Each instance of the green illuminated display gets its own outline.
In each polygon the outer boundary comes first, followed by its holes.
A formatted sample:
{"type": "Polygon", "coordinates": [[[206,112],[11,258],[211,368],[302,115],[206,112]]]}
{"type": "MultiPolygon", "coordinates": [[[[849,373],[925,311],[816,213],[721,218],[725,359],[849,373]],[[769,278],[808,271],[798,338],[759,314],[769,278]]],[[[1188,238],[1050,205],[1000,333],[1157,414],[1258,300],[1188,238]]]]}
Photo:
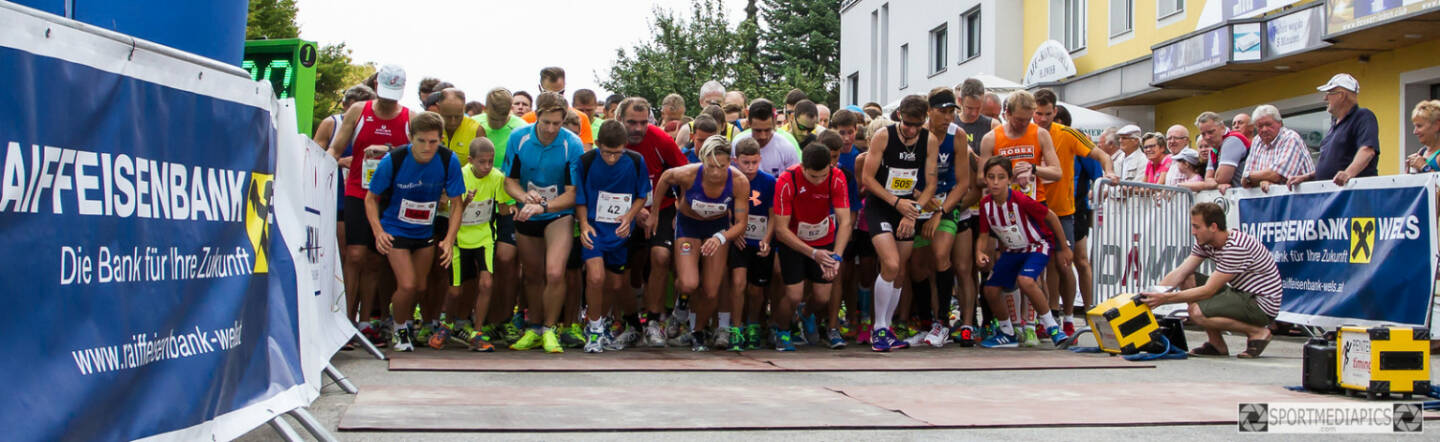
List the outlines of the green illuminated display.
{"type": "Polygon", "coordinates": [[[247,41],[241,68],[249,72],[253,80],[268,81],[278,99],[294,98],[295,103],[296,120],[301,132],[311,136],[313,131],[311,126],[314,98],[315,65],[317,60],[317,48],[314,42],[297,39],[283,39],[279,40],[257,40],[247,41]]]}

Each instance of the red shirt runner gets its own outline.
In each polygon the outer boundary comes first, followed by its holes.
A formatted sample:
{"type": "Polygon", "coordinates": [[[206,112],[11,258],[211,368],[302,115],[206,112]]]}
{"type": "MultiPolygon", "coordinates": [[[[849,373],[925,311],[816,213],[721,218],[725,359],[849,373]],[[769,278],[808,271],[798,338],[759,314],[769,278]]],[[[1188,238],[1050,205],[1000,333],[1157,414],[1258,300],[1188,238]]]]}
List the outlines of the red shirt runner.
{"type": "Polygon", "coordinates": [[[813,247],[825,246],[833,243],[835,239],[836,223],[832,216],[833,210],[849,209],[847,182],[844,173],[837,168],[831,167],[828,179],[816,185],[804,177],[802,165],[796,164],[780,174],[775,185],[775,197],[773,209],[775,214],[791,216],[788,228],[807,244],[813,247]]]}
{"type": "Polygon", "coordinates": [[[1009,198],[1003,203],[996,203],[988,193],[983,197],[980,203],[979,229],[981,234],[988,234],[993,230],[1000,241],[1002,251],[1017,253],[1033,252],[1048,253],[1054,236],[1045,223],[1049,209],[1020,192],[1012,189],[1009,198]]]}
{"type": "Polygon", "coordinates": [[[394,118],[387,120],[380,119],[373,110],[374,99],[365,103],[364,108],[354,130],[352,141],[352,160],[346,180],[345,196],[364,199],[368,192],[362,185],[362,177],[364,176],[365,148],[374,145],[389,145],[398,147],[409,144],[408,131],[409,109],[401,105],[399,114],[394,118]]]}
{"type": "MultiPolygon", "coordinates": [[[[626,148],[641,154],[647,167],[653,190],[658,183],[659,177],[666,169],[688,165],[688,160],[680,150],[675,141],[660,128],[652,124],[648,126],[646,134],[639,144],[627,145],[626,148]]],[[[659,208],[670,208],[674,203],[674,198],[670,195],[664,195],[659,208]]],[[[653,194],[646,201],[646,207],[654,207],[653,194]]]]}

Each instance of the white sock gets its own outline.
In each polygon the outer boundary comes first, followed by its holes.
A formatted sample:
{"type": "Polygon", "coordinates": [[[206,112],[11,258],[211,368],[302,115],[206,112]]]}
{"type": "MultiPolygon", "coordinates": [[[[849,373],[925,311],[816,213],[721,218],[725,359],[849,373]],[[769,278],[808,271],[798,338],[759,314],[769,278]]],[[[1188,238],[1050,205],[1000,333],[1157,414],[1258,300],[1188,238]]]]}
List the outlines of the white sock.
{"type": "Polygon", "coordinates": [[[732,316],[730,312],[720,312],[717,314],[718,320],[718,328],[722,330],[728,329],[731,325],[732,316]]]}
{"type": "Polygon", "coordinates": [[[875,312],[874,325],[874,329],[889,328],[894,313],[900,299],[900,289],[894,286],[893,282],[883,280],[883,276],[877,276],[874,287],[874,308],[875,312]]]}
{"type": "Polygon", "coordinates": [[[589,327],[591,332],[599,334],[604,332],[604,322],[603,318],[589,321],[589,327]]]}
{"type": "Polygon", "coordinates": [[[1057,326],[1056,320],[1054,319],[1053,314],[1049,312],[1045,312],[1044,314],[1039,316],[1039,321],[1047,328],[1057,326]]]}
{"type": "Polygon", "coordinates": [[[1014,335],[1015,333],[1012,322],[1008,319],[999,321],[999,326],[1001,332],[1007,335],[1014,335]]]}
{"type": "Polygon", "coordinates": [[[1066,315],[1068,316],[1064,316],[1063,321],[1066,324],[1073,324],[1074,320],[1073,316],[1072,316],[1066,315]]]}
{"type": "Polygon", "coordinates": [[[695,312],[691,311],[688,314],[688,318],[692,332],[696,328],[697,322],[697,317],[695,312]]]}

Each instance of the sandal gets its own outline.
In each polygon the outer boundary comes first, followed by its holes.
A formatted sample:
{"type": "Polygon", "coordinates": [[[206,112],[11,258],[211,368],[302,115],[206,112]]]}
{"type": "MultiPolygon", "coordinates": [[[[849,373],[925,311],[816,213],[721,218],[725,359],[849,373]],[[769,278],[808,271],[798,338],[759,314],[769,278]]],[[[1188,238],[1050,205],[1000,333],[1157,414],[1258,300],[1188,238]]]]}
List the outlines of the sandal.
{"type": "Polygon", "coordinates": [[[1228,353],[1219,351],[1215,346],[1208,342],[1206,342],[1200,346],[1190,350],[1189,354],[1196,356],[1228,356],[1228,353]]]}
{"type": "Polygon", "coordinates": [[[1260,340],[1247,340],[1247,350],[1237,355],[1237,358],[1246,359],[1258,358],[1264,350],[1270,341],[1270,338],[1260,340]]]}

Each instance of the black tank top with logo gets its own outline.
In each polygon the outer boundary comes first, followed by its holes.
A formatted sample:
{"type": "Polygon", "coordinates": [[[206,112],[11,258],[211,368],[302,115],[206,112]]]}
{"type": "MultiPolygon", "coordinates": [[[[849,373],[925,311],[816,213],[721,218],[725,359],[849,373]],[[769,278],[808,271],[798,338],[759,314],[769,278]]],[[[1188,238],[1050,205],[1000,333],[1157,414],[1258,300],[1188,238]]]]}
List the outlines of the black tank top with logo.
{"type": "Polygon", "coordinates": [[[914,145],[908,146],[904,145],[898,130],[901,122],[887,127],[889,138],[884,152],[882,161],[877,168],[875,178],[890,194],[907,199],[915,199],[916,187],[921,177],[924,161],[928,153],[927,146],[928,130],[921,128],[914,145]]]}

